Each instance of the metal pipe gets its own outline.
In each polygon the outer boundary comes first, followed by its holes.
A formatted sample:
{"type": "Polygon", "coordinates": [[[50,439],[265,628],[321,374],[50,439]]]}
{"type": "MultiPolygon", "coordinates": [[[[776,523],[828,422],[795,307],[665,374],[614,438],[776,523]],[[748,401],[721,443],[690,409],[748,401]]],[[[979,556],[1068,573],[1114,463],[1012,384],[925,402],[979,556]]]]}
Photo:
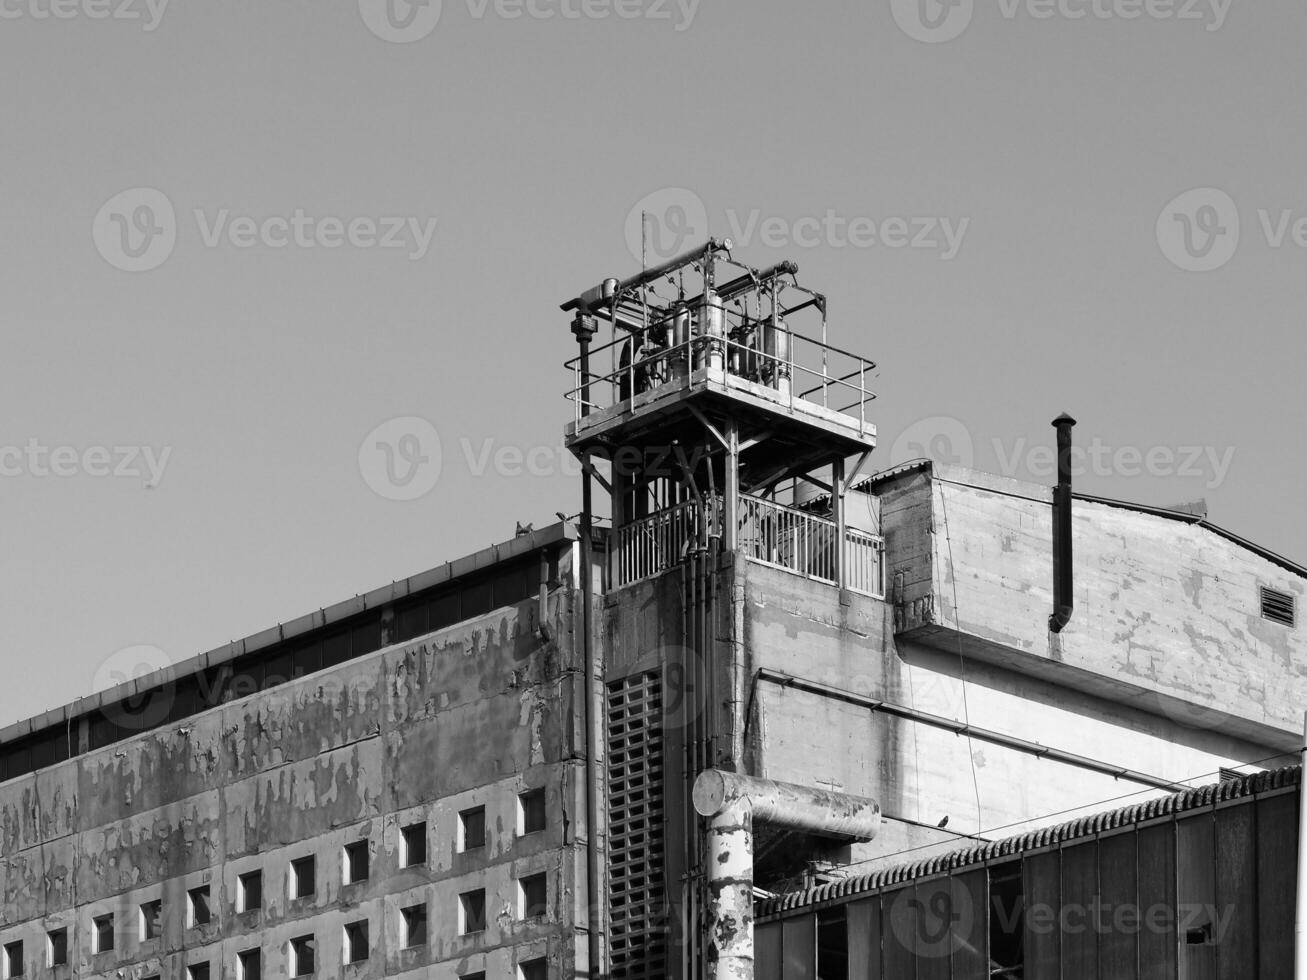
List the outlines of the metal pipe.
{"type": "Polygon", "coordinates": [[[872,800],[708,768],[698,776],[694,784],[693,801],[696,812],[710,819],[708,838],[708,886],[707,975],[710,980],[752,980],[754,957],[753,916],[753,823],[757,821],[804,832],[847,840],[870,841],[880,828],[880,806],[872,800]]]}
{"type": "Polygon", "coordinates": [[[563,311],[581,310],[587,312],[593,312],[607,305],[611,305],[615,296],[632,289],[640,288],[671,272],[707,258],[720,251],[728,251],[733,246],[729,239],[721,240],[710,238],[704,245],[619,282],[609,279],[561,305],[563,311]]]}
{"type": "Polygon", "coordinates": [[[1056,634],[1061,632],[1070,621],[1074,608],[1074,598],[1072,526],[1072,476],[1071,467],[1072,429],[1077,421],[1064,412],[1051,423],[1056,428],[1058,483],[1054,493],[1053,508],[1053,573],[1054,611],[1049,620],[1049,630],[1056,634]]]}
{"type": "MultiPolygon", "coordinates": [[[[1303,775],[1299,776],[1299,812],[1296,909],[1295,918],[1295,966],[1294,975],[1297,980],[1307,980],[1307,794],[1304,790],[1303,775]]],[[[1301,754],[1301,764],[1307,768],[1307,712],[1305,712],[1303,743],[1301,754]]]]}

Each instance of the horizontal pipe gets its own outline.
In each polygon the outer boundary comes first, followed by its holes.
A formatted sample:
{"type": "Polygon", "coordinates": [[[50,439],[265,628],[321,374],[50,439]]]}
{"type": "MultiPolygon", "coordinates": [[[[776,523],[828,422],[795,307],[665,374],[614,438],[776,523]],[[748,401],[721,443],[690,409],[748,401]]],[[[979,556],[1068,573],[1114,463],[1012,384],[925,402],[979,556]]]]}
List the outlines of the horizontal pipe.
{"type": "Polygon", "coordinates": [[[751,813],[753,819],[776,826],[826,836],[868,841],[874,838],[880,826],[880,807],[875,801],[846,794],[712,769],[700,773],[694,784],[692,796],[696,812],[709,818],[743,806],[751,813]]]}
{"type": "Polygon", "coordinates": [[[673,258],[657,266],[645,270],[616,284],[615,294],[606,281],[561,305],[563,312],[578,309],[588,312],[594,312],[605,307],[613,295],[619,295],[627,290],[643,286],[673,271],[704,259],[709,255],[721,251],[728,251],[731,242],[710,238],[705,244],[673,258]]]}
{"type": "Polygon", "coordinates": [[[829,698],[944,730],[1028,754],[1171,792],[1184,792],[1192,787],[1033,742],[888,702],[793,677],[779,672],[762,669],[755,676],[757,681],[764,681],[829,698]]]}

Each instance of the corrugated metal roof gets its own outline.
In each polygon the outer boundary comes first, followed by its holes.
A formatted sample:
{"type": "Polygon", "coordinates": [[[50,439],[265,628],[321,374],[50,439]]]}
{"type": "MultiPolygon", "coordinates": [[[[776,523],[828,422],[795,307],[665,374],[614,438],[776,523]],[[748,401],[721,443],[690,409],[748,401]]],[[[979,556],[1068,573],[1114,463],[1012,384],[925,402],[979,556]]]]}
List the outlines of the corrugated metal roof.
{"type": "Polygon", "coordinates": [[[861,893],[874,891],[928,876],[963,870],[1034,849],[1086,837],[1159,818],[1211,807],[1226,801],[1255,796],[1298,785],[1301,778],[1301,767],[1286,767],[1183,792],[1079,819],[1018,836],[855,877],[850,877],[802,891],[783,894],[756,904],[756,917],[775,916],[783,912],[861,893]]]}

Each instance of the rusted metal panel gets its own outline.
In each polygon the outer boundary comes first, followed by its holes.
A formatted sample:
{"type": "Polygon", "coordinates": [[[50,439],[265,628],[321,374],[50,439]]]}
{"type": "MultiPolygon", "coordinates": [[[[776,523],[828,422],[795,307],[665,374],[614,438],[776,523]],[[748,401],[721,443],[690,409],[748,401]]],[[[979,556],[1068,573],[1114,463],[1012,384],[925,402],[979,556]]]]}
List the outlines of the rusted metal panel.
{"type": "Polygon", "coordinates": [[[972,910],[954,921],[955,938],[951,951],[951,980],[989,980],[989,923],[994,910],[990,907],[987,871],[982,869],[956,876],[953,880],[952,894],[956,896],[961,907],[972,910]]]}
{"type": "Polygon", "coordinates": [[[1256,800],[1257,930],[1256,938],[1259,955],[1257,974],[1260,980],[1293,980],[1296,886],[1296,870],[1299,846],[1297,825],[1300,791],[1256,800]]]}
{"type": "Polygon", "coordinates": [[[816,965],[816,915],[811,913],[783,921],[783,980],[817,980],[816,965]]]}
{"type": "Polygon", "coordinates": [[[1176,825],[1176,929],[1178,936],[1180,980],[1216,980],[1216,957],[1215,912],[1217,908],[1214,814],[1207,812],[1179,820],[1176,825]]]}
{"type": "Polygon", "coordinates": [[[1062,932],[1061,955],[1064,977],[1081,977],[1092,978],[1098,975],[1097,949],[1098,933],[1094,912],[1099,893],[1097,876],[1098,854],[1097,846],[1093,842],[1065,848],[1062,852],[1061,878],[1062,882],[1059,927],[1062,932]]]}
{"type": "Polygon", "coordinates": [[[1137,841],[1135,833],[1129,832],[1102,839],[1099,845],[1100,894],[1105,907],[1103,915],[1109,926],[1099,933],[1099,977],[1106,978],[1133,976],[1137,969],[1138,937],[1142,925],[1139,921],[1138,901],[1137,841]]]}
{"type": "MultiPolygon", "coordinates": [[[[1146,916],[1150,910],[1159,908],[1166,912],[1173,912],[1176,900],[1176,872],[1175,825],[1169,823],[1140,830],[1138,835],[1139,907],[1146,916]]],[[[1139,980],[1177,980],[1177,934],[1174,925],[1167,925],[1154,918],[1153,924],[1142,930],[1139,936],[1139,980]]]]}
{"type": "Polygon", "coordinates": [[[1025,936],[1026,962],[1025,980],[1061,980],[1061,939],[1055,918],[1056,912],[1061,906],[1061,852],[1055,851],[1027,859],[1024,863],[1024,893],[1026,897],[1025,936]]]}
{"type": "Polygon", "coordinates": [[[1248,805],[1236,805],[1217,810],[1215,816],[1216,854],[1216,899],[1214,933],[1218,980],[1240,980],[1257,972],[1257,879],[1255,825],[1255,808],[1248,805]]]}
{"type": "Polygon", "coordinates": [[[852,902],[848,905],[849,957],[849,980],[881,980],[881,905],[879,897],[852,902]]]}
{"type": "Polygon", "coordinates": [[[755,953],[754,980],[783,980],[782,935],[783,926],[781,922],[777,921],[757,927],[755,934],[755,953]]]}

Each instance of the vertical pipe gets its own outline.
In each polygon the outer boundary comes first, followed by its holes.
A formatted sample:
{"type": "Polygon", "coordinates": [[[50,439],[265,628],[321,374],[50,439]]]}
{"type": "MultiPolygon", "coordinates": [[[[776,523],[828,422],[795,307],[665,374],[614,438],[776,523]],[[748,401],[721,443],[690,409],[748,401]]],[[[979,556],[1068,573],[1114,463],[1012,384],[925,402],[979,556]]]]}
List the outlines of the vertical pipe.
{"type": "Polygon", "coordinates": [[[1056,634],[1061,632],[1070,621],[1074,610],[1073,581],[1071,429],[1077,422],[1064,412],[1052,423],[1057,432],[1057,459],[1058,481],[1053,500],[1053,575],[1054,611],[1049,620],[1049,630],[1056,634]]]}
{"type": "Polygon", "coordinates": [[[738,803],[727,807],[711,818],[708,833],[708,860],[712,873],[708,886],[708,921],[710,925],[706,954],[709,980],[752,980],[754,975],[753,874],[752,816],[748,805],[738,803]]]}
{"type": "Polygon", "coordinates": [[[844,457],[837,457],[832,463],[832,499],[835,523],[835,577],[838,587],[842,591],[848,588],[848,566],[846,554],[846,536],[845,465],[844,457]]]}
{"type": "MultiPolygon", "coordinates": [[[[599,909],[603,894],[599,876],[600,777],[598,772],[596,725],[600,714],[597,709],[598,689],[594,665],[593,618],[593,537],[592,460],[588,453],[582,457],[582,510],[580,531],[582,606],[582,652],[584,664],[587,836],[588,973],[591,980],[601,977],[601,933],[604,922],[599,909]]],[[[597,330],[594,320],[578,312],[571,327],[579,345],[579,368],[582,378],[582,416],[588,416],[590,409],[590,342],[597,330]]]]}
{"type": "MultiPolygon", "coordinates": [[[[1307,787],[1304,783],[1304,775],[1300,772],[1299,783],[1299,815],[1296,906],[1295,919],[1295,966],[1294,975],[1297,980],[1307,980],[1307,787]]],[[[1307,774],[1307,712],[1305,712],[1303,742],[1301,753],[1301,762],[1307,774]]]]}

